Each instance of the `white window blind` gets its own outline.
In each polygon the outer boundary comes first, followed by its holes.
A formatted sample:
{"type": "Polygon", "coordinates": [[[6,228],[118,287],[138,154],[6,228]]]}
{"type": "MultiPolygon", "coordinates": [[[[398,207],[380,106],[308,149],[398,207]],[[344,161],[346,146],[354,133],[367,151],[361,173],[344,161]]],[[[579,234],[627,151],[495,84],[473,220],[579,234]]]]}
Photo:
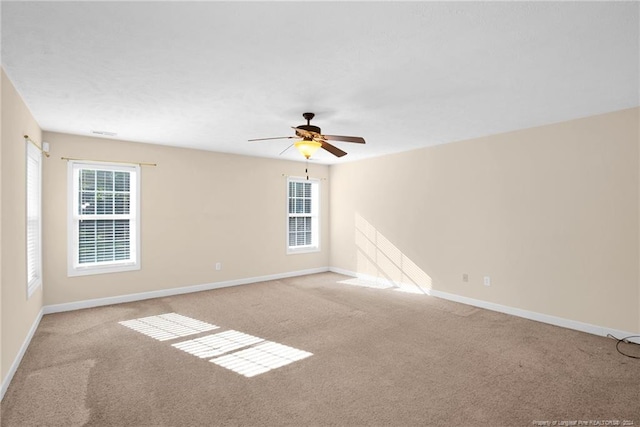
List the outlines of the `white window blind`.
{"type": "Polygon", "coordinates": [[[69,275],[94,274],[139,269],[138,182],[139,166],[72,162],[70,174],[72,178],[70,216],[71,223],[69,275]]]}
{"type": "Polygon", "coordinates": [[[319,249],[319,182],[316,180],[308,180],[300,178],[288,178],[288,224],[287,228],[288,250],[291,253],[295,252],[312,251],[319,249]]]}
{"type": "Polygon", "coordinates": [[[27,286],[27,296],[30,297],[33,293],[42,283],[41,230],[41,166],[42,154],[40,150],[31,143],[26,143],[26,232],[27,286]]]}

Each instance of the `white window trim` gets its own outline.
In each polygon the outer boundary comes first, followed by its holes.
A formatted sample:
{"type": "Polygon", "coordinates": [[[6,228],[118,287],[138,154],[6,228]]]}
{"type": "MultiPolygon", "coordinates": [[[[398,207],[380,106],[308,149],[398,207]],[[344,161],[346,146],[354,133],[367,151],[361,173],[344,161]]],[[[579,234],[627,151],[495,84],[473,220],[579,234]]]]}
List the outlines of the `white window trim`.
{"type": "Polygon", "coordinates": [[[25,214],[25,226],[26,257],[27,283],[27,300],[42,284],[42,152],[31,143],[27,143],[25,153],[26,157],[25,166],[25,173],[26,177],[25,182],[26,193],[25,214]],[[30,187],[29,172],[30,172],[29,163],[30,158],[37,162],[37,179],[35,183],[35,199],[37,202],[37,226],[36,245],[36,254],[30,254],[28,249],[29,235],[29,201],[33,188],[30,187]],[[35,263],[35,276],[29,280],[29,271],[31,261],[35,263]],[[31,260],[31,256],[35,256],[35,260],[31,260]]]}
{"type": "Polygon", "coordinates": [[[320,180],[312,178],[308,179],[304,177],[288,177],[286,187],[286,204],[285,208],[286,216],[285,232],[286,236],[286,246],[288,255],[295,254],[319,252],[321,251],[320,242],[320,196],[321,192],[320,185],[320,180]],[[316,185],[311,186],[314,192],[312,195],[312,234],[315,244],[305,246],[289,247],[289,220],[290,216],[289,211],[289,182],[311,182],[316,185]]]}
{"type": "Polygon", "coordinates": [[[140,165],[132,164],[69,160],[68,165],[68,190],[68,211],[67,215],[68,223],[67,275],[70,277],[121,272],[139,270],[141,257],[140,238],[140,165]],[[78,209],[78,200],[77,193],[78,171],[83,167],[99,170],[118,170],[132,172],[131,179],[131,187],[135,193],[130,202],[130,210],[134,226],[134,231],[130,233],[130,252],[133,260],[121,261],[88,265],[79,265],[78,261],[79,255],[78,209]]]}

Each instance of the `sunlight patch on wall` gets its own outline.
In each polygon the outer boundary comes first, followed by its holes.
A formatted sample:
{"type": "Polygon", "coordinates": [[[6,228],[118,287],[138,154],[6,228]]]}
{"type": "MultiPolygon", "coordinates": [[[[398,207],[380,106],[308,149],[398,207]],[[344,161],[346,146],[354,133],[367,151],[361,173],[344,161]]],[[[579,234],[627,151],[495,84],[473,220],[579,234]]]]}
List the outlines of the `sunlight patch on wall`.
{"type": "Polygon", "coordinates": [[[396,291],[411,293],[422,293],[420,294],[428,293],[432,288],[432,279],[410,259],[403,255],[402,260],[401,278],[397,285],[396,291]]]}
{"type": "Polygon", "coordinates": [[[376,279],[380,286],[369,286],[373,287],[380,287],[384,284],[388,284],[397,291],[421,294],[428,294],[432,287],[432,278],[425,272],[386,237],[382,234],[370,223],[356,212],[355,217],[355,242],[357,250],[356,258],[357,264],[357,273],[376,279]]]}
{"type": "Polygon", "coordinates": [[[172,346],[191,354],[200,358],[208,358],[221,355],[234,350],[264,341],[264,339],[233,330],[229,330],[224,332],[174,344],[172,346]]]}
{"type": "Polygon", "coordinates": [[[144,317],[142,318],[118,322],[122,325],[160,341],[164,341],[212,330],[220,328],[217,326],[174,313],[168,313],[159,315],[144,317]]]}
{"type": "Polygon", "coordinates": [[[268,341],[253,347],[210,360],[210,362],[233,371],[246,377],[252,377],[306,358],[312,355],[311,353],[273,342],[268,341]]]}

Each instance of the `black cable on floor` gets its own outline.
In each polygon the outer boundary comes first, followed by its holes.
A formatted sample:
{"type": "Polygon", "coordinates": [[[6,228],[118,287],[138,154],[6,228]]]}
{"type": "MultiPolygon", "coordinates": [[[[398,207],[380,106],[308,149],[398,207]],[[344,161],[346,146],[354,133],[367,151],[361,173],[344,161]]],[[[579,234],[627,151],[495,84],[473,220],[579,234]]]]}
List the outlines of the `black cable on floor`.
{"type": "Polygon", "coordinates": [[[621,354],[627,357],[636,359],[640,359],[640,356],[638,356],[627,354],[621,351],[619,347],[620,343],[623,342],[627,344],[630,344],[640,346],[640,344],[633,342],[627,340],[630,338],[640,338],[640,335],[634,335],[625,337],[621,339],[619,339],[611,334],[607,334],[607,337],[613,338],[613,339],[617,340],[616,346],[616,350],[621,354]]]}

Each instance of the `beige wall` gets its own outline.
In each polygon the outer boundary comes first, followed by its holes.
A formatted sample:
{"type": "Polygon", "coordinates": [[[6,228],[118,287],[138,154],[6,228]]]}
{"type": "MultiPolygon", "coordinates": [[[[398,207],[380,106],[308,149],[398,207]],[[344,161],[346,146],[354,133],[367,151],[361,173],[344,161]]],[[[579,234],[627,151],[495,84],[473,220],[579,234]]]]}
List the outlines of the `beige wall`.
{"type": "Polygon", "coordinates": [[[26,257],[26,222],[25,143],[23,135],[29,135],[32,140],[41,143],[41,130],[10,81],[2,69],[1,119],[2,123],[1,134],[1,227],[1,285],[0,294],[1,314],[0,337],[2,358],[0,379],[4,381],[26,338],[43,305],[43,297],[42,286],[27,300],[26,257]]]}
{"type": "Polygon", "coordinates": [[[45,305],[55,304],[276,274],[329,266],[328,166],[310,165],[310,176],[324,179],[321,183],[321,251],[317,253],[286,255],[286,179],[283,175],[304,176],[305,163],[256,158],[147,144],[142,144],[45,132],[44,139],[50,143],[51,157],[45,164],[43,174],[45,305]],[[67,277],[67,163],[61,157],[129,162],[157,162],[157,167],[141,167],[141,271],[76,277],[67,277]],[[222,270],[215,271],[215,262],[222,262],[222,270]]]}
{"type": "MultiPolygon", "coordinates": [[[[3,362],[2,327],[2,261],[2,240],[3,242],[2,233],[2,205],[3,207],[2,198],[2,148],[4,139],[2,133],[2,119],[1,114],[4,104],[2,96],[3,92],[2,87],[4,84],[4,70],[0,68],[0,386],[4,383],[5,373],[3,366],[3,362]]],[[[2,396],[1,391],[0,396],[2,396]]]]}
{"type": "MultiPolygon", "coordinates": [[[[3,366],[3,362],[2,327],[2,261],[2,240],[3,242],[2,233],[2,205],[3,207],[2,198],[2,148],[4,139],[2,133],[2,119],[1,114],[4,104],[2,96],[3,92],[2,87],[4,84],[4,70],[0,68],[0,386],[4,383],[5,373],[3,366]]],[[[3,395],[0,391],[0,397],[3,395]]]]}
{"type": "MultiPolygon", "coordinates": [[[[640,114],[640,108],[636,108],[636,115],[635,132],[638,146],[640,147],[640,114]]],[[[638,325],[636,329],[637,332],[640,333],[640,258],[638,265],[639,271],[638,296],[638,325]]],[[[638,188],[639,194],[638,200],[639,204],[639,210],[638,208],[639,216],[639,224],[640,222],[640,184],[638,188]]],[[[640,225],[638,231],[639,233],[638,240],[640,243],[640,225]]],[[[639,166],[640,164],[640,148],[639,148],[638,152],[639,158],[639,166]]],[[[640,165],[638,174],[640,175],[640,165]]]]}
{"type": "Polygon", "coordinates": [[[335,166],[330,168],[331,238],[332,242],[330,264],[334,267],[494,303],[592,324],[629,331],[640,331],[639,250],[639,155],[638,108],[599,116],[335,166]],[[483,286],[483,276],[491,276],[491,287],[483,286]],[[463,282],[462,276],[469,274],[469,282],[463,282]]]}

